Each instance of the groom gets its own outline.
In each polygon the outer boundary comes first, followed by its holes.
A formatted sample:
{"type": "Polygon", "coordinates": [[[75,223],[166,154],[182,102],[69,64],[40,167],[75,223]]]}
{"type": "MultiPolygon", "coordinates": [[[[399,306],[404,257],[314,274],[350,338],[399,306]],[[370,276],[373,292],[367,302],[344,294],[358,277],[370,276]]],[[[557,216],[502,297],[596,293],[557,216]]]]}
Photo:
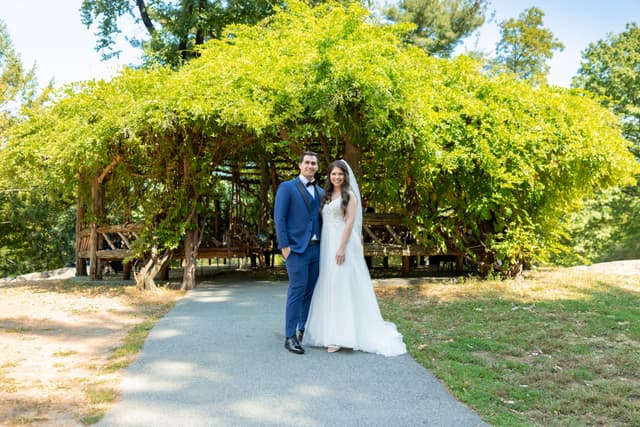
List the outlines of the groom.
{"type": "Polygon", "coordinates": [[[301,156],[299,165],[300,175],[292,180],[281,183],[276,194],[274,210],[274,219],[278,246],[285,260],[289,279],[289,285],[287,295],[285,320],[285,348],[292,353],[305,354],[301,343],[313,292],[319,272],[320,233],[321,229],[319,209],[323,191],[313,180],[318,169],[318,154],[306,150],[301,156]]]}

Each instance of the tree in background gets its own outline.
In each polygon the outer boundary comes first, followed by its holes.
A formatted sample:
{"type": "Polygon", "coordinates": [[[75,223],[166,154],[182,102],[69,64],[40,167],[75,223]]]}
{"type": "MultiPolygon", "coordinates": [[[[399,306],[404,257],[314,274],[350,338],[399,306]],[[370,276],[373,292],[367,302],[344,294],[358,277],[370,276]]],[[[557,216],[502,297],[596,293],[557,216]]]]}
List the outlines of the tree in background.
{"type": "MultiPolygon", "coordinates": [[[[73,209],[68,209],[69,201],[62,198],[60,193],[43,191],[42,181],[44,174],[42,170],[27,171],[27,167],[21,168],[19,172],[10,167],[12,163],[2,161],[0,165],[0,277],[38,270],[57,268],[70,262],[73,258],[73,243],[74,215],[73,209]]],[[[0,159],[6,154],[8,142],[15,125],[24,119],[28,109],[37,109],[47,97],[50,87],[38,94],[38,86],[35,74],[35,67],[28,69],[23,66],[19,54],[15,51],[4,23],[0,20],[0,159]]],[[[19,156],[12,161],[27,163],[34,159],[29,156],[19,156]]]]}
{"type": "Polygon", "coordinates": [[[5,24],[0,19],[0,132],[5,131],[16,118],[16,111],[21,104],[33,101],[37,89],[37,83],[34,66],[28,70],[23,66],[19,55],[14,49],[5,24]]]}
{"type": "Polygon", "coordinates": [[[218,1],[184,0],[179,1],[119,0],[106,1],[96,0],[83,0],[81,7],[82,23],[88,27],[95,24],[98,28],[96,50],[102,53],[104,59],[119,55],[120,52],[114,49],[116,42],[115,37],[122,32],[118,20],[125,15],[133,16],[136,24],[142,24],[146,33],[142,38],[132,36],[128,38],[132,45],[143,47],[145,62],[156,62],[176,66],[196,55],[195,47],[212,38],[219,38],[224,27],[231,23],[241,23],[254,24],[273,13],[273,7],[280,2],[269,0],[240,0],[218,1]]]}
{"type": "Polygon", "coordinates": [[[606,39],[591,43],[583,53],[583,58],[577,76],[573,78],[572,86],[582,88],[598,96],[603,106],[610,108],[621,117],[625,137],[636,145],[636,155],[640,154],[640,28],[637,23],[627,24],[625,32],[615,35],[609,35],[606,39]]]}
{"type": "MultiPolygon", "coordinates": [[[[604,39],[591,44],[583,53],[583,58],[577,76],[573,78],[572,86],[584,89],[595,95],[602,105],[612,110],[619,116],[624,136],[633,143],[632,152],[640,159],[640,27],[635,23],[629,23],[623,33],[609,35],[604,39]]],[[[562,259],[566,262],[605,261],[616,259],[640,259],[640,188],[636,186],[600,193],[597,198],[588,202],[584,210],[572,218],[573,230],[568,244],[574,248],[573,253],[578,259],[562,259]]]]}
{"type": "Polygon", "coordinates": [[[487,0],[402,0],[399,4],[384,11],[385,18],[395,22],[411,22],[417,26],[411,35],[412,42],[430,54],[442,57],[450,57],[453,51],[463,38],[467,37],[475,30],[484,24],[487,5],[487,0]]]}
{"type": "Polygon", "coordinates": [[[498,43],[496,49],[497,56],[495,63],[498,67],[515,74],[520,78],[526,80],[532,80],[536,82],[544,82],[549,71],[549,67],[546,61],[552,58],[554,50],[564,50],[564,45],[557,39],[549,29],[543,27],[544,12],[536,7],[531,7],[520,14],[517,20],[512,18],[500,23],[501,33],[501,39],[498,43]]]}
{"type": "MultiPolygon", "coordinates": [[[[221,38],[225,27],[231,24],[244,24],[253,25],[275,12],[278,7],[286,7],[287,2],[275,0],[194,0],[168,1],[152,0],[83,0],[81,8],[82,23],[88,27],[94,25],[98,27],[96,50],[102,53],[104,59],[119,55],[119,51],[115,50],[116,36],[122,32],[119,22],[120,18],[126,15],[132,16],[136,24],[142,24],[145,32],[144,37],[130,36],[126,37],[132,45],[143,49],[145,64],[159,63],[176,67],[197,56],[197,47],[208,40],[221,38]]],[[[317,0],[310,0],[306,2],[313,5],[325,2],[317,0]]],[[[344,0],[343,3],[359,3],[361,2],[344,0]]]]}

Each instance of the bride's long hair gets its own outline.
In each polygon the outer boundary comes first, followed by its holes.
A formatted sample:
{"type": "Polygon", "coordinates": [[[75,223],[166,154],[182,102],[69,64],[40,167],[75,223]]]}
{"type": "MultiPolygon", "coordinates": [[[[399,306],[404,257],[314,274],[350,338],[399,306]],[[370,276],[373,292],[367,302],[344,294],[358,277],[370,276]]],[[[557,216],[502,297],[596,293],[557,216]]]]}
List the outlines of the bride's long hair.
{"type": "Polygon", "coordinates": [[[327,171],[327,177],[324,186],[324,195],[321,201],[320,212],[325,204],[331,201],[331,196],[335,186],[332,184],[330,179],[331,173],[335,168],[339,168],[344,174],[344,179],[343,184],[341,187],[342,204],[343,214],[346,214],[347,206],[350,200],[350,196],[349,192],[350,188],[350,183],[348,167],[346,165],[342,160],[336,160],[329,165],[327,171]]]}

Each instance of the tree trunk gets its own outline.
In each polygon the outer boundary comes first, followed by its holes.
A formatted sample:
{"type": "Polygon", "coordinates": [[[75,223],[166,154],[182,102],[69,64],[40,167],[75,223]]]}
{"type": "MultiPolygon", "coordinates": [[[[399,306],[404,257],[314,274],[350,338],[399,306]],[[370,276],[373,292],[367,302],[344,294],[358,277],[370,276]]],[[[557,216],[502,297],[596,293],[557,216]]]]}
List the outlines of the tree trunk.
{"type": "Polygon", "coordinates": [[[81,234],[85,221],[85,206],[82,199],[81,192],[81,187],[83,183],[84,176],[80,174],[78,179],[77,202],[77,211],[75,231],[75,258],[76,270],[75,275],[79,277],[82,276],[87,276],[87,271],[85,259],[79,257],[79,253],[81,249],[81,234]]]}
{"type": "MultiPolygon", "coordinates": [[[[193,206],[187,220],[188,225],[185,230],[184,249],[183,272],[183,281],[181,287],[182,290],[194,289],[196,285],[196,271],[198,255],[198,250],[204,234],[205,220],[200,223],[201,219],[197,211],[199,203],[206,204],[205,201],[197,196],[198,192],[191,183],[187,188],[187,193],[193,201],[193,206]]],[[[195,180],[195,174],[191,163],[191,159],[194,155],[188,146],[182,155],[183,178],[185,182],[193,183],[195,180]]]]}
{"type": "Polygon", "coordinates": [[[100,178],[94,178],[91,183],[92,211],[92,215],[90,243],[90,278],[93,280],[97,280],[102,278],[102,272],[100,267],[100,263],[97,257],[97,251],[102,247],[102,239],[97,232],[98,222],[103,216],[103,192],[100,180],[100,178]]]}
{"type": "Polygon", "coordinates": [[[149,16],[147,7],[144,0],[136,0],[136,4],[139,10],[141,18],[143,22],[145,27],[149,33],[150,37],[157,33],[152,21],[149,16]]]}
{"type": "Polygon", "coordinates": [[[187,230],[185,234],[184,245],[183,277],[183,281],[181,287],[182,290],[187,290],[194,289],[196,284],[196,278],[195,278],[197,263],[197,253],[199,245],[198,243],[198,230],[187,230]]]}
{"type": "Polygon", "coordinates": [[[97,254],[98,238],[97,231],[97,227],[94,221],[90,226],[90,233],[89,256],[89,275],[92,280],[96,280],[100,278],[98,275],[99,273],[97,254]]]}
{"type": "Polygon", "coordinates": [[[345,147],[344,158],[350,166],[355,176],[359,179],[361,170],[360,164],[361,158],[361,151],[359,146],[355,145],[352,141],[351,137],[347,135],[345,138],[345,147]]]}
{"type": "Polygon", "coordinates": [[[129,262],[124,263],[123,268],[123,279],[125,280],[129,280],[131,276],[132,270],[132,262],[129,261],[129,262]]]}
{"type": "Polygon", "coordinates": [[[149,290],[154,291],[158,289],[154,279],[158,273],[169,260],[171,256],[171,251],[166,249],[163,255],[159,257],[157,245],[154,244],[150,255],[144,266],[140,270],[137,274],[134,270],[135,279],[137,288],[143,290],[149,290]]]}

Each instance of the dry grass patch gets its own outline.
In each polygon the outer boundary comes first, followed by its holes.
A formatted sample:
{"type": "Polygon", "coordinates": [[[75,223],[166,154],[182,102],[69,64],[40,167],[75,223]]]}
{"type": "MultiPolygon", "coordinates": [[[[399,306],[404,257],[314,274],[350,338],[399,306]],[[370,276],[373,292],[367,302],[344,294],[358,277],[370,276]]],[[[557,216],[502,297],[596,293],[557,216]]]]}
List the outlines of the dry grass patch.
{"type": "Polygon", "coordinates": [[[167,312],[184,293],[163,289],[156,293],[141,292],[134,287],[119,283],[85,283],[73,280],[13,282],[0,285],[0,347],[4,349],[0,355],[0,425],[76,426],[96,422],[114,402],[122,368],[129,365],[137,353],[121,352],[120,348],[131,341],[130,332],[144,323],[146,334],[136,334],[136,340],[143,341],[154,322],[167,312]],[[119,369],[112,369],[117,361],[119,369]]]}

